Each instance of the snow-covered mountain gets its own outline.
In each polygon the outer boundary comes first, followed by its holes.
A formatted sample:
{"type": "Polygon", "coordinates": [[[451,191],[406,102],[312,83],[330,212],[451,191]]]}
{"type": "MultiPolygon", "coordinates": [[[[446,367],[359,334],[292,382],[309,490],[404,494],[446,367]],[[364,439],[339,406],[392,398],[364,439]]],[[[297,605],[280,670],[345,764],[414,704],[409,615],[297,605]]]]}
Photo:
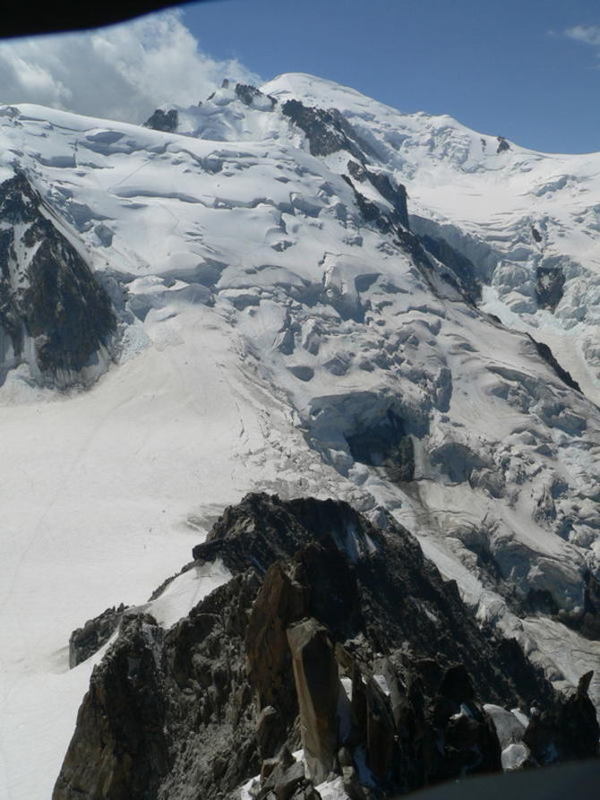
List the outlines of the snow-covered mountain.
{"type": "MultiPolygon", "coordinates": [[[[450,118],[403,114],[341,86],[306,75],[283,75],[260,88],[226,85],[195,108],[159,110],[144,128],[27,105],[0,107],[0,428],[3,445],[2,602],[0,786],[8,798],[49,798],[96,655],[69,671],[68,635],[87,619],[120,602],[149,609],[164,627],[172,624],[229,575],[222,565],[145,606],[150,591],[180,567],[221,510],[252,490],[343,499],[381,524],[388,514],[411,530],[445,577],[455,579],[480,620],[517,639],[557,686],[574,685],[600,656],[600,484],[598,480],[600,355],[597,327],[600,249],[595,243],[600,205],[600,155],[560,156],[530,152],[500,137],[476,134],[450,118]]],[[[595,675],[589,692],[600,704],[600,676],[595,675]]]]}

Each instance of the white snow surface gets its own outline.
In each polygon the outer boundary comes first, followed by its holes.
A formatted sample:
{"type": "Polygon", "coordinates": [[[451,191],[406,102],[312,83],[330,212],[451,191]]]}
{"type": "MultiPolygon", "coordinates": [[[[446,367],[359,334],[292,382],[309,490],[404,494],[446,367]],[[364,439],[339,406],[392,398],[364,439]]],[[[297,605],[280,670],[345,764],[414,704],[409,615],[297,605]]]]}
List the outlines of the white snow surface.
{"type": "Polygon", "coordinates": [[[501,762],[503,770],[508,771],[518,769],[526,762],[530,755],[530,750],[522,740],[529,720],[522,711],[518,710],[509,711],[499,706],[492,704],[484,704],[484,710],[493,721],[501,749],[501,762]]]}
{"type": "MultiPolygon", "coordinates": [[[[232,89],[223,89],[198,109],[180,109],[181,132],[169,133],[27,105],[0,107],[0,181],[22,169],[117,300],[121,332],[120,357],[88,391],[57,392],[38,385],[23,363],[10,370],[0,392],[2,527],[0,534],[0,796],[13,800],[48,800],[91,672],[91,661],[68,671],[67,642],[72,629],[119,602],[144,607],[153,589],[181,568],[221,510],[251,490],[346,499],[377,522],[388,512],[412,531],[446,578],[454,578],[480,617],[516,637],[561,687],[598,665],[600,645],[541,615],[519,620],[484,567],[490,553],[508,582],[552,593],[563,615],[576,614],[584,602],[583,570],[598,571],[600,519],[598,373],[597,310],[599,255],[595,225],[600,204],[600,156],[548,156],[517,147],[496,154],[497,138],[474,133],[450,118],[402,114],[342,86],[304,75],[287,75],[261,88],[280,102],[243,104],[232,89]],[[281,114],[280,103],[291,96],[322,108],[337,107],[371,147],[372,166],[407,187],[414,228],[445,236],[472,259],[487,287],[483,306],[508,323],[505,327],[471,306],[439,276],[426,276],[397,243],[363,221],[340,156],[313,157],[303,133],[281,114]],[[382,422],[391,410],[404,420],[415,450],[415,481],[394,484],[383,468],[357,462],[347,439],[382,422]],[[538,266],[560,263],[566,275],[565,294],[554,313],[533,308],[531,275],[538,266]],[[587,397],[564,386],[522,331],[547,342],[580,383],[587,397]],[[541,246],[530,238],[531,224],[544,234],[541,246]]],[[[208,591],[228,578],[225,568],[182,574],[153,605],[160,622],[170,626],[208,591]]],[[[369,543],[355,544],[355,557],[368,557],[369,543]]],[[[384,209],[387,203],[373,188],[370,198],[384,209]]]]}
{"type": "Polygon", "coordinates": [[[440,235],[474,261],[481,274],[492,281],[484,307],[508,324],[526,330],[539,340],[547,342],[595,403],[600,402],[600,338],[598,333],[600,288],[600,248],[597,241],[600,228],[600,153],[574,155],[539,153],[509,142],[510,149],[498,153],[499,136],[474,132],[447,115],[405,114],[346,87],[305,74],[287,74],[270,81],[261,88],[281,101],[294,97],[319,108],[336,107],[372,147],[381,166],[407,187],[414,227],[419,231],[440,235]],[[533,298],[534,275],[537,267],[562,267],[566,278],[564,296],[554,312],[538,310],[533,298]],[[538,231],[540,242],[533,237],[532,226],[538,231]]]}
{"type": "Polygon", "coordinates": [[[522,742],[517,743],[512,743],[502,750],[501,757],[501,762],[503,770],[510,771],[518,769],[522,767],[530,756],[530,752],[528,747],[522,742]]]}
{"type": "Polygon", "coordinates": [[[517,743],[521,742],[527,726],[521,722],[514,713],[494,704],[484,704],[484,710],[492,719],[497,733],[501,749],[503,750],[511,744],[517,743]]]}
{"type": "Polygon", "coordinates": [[[232,575],[219,558],[217,561],[194,565],[173,579],[157,598],[141,607],[135,609],[151,614],[162,627],[169,628],[188,615],[192,609],[214,590],[228,582],[232,575]]]}

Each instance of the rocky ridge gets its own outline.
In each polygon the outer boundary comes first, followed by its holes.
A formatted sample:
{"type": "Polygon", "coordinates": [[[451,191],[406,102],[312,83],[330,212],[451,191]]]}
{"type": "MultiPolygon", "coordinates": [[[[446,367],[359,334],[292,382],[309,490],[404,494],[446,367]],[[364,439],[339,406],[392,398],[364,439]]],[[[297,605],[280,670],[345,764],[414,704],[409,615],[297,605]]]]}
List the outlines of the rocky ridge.
{"type": "Polygon", "coordinates": [[[468,774],[500,770],[507,751],[518,747],[520,756],[510,764],[534,766],[597,755],[599,727],[587,692],[590,676],[583,677],[574,695],[563,699],[527,659],[516,642],[480,629],[460,599],[455,584],[444,581],[408,531],[390,520],[385,528],[376,528],[344,502],[307,499],[287,501],[264,495],[249,495],[237,506],[227,509],[205,542],[194,549],[195,564],[221,558],[235,575],[166,631],[147,612],[125,616],[117,639],[94,671],[53,796],[54,800],[74,799],[238,798],[241,784],[249,797],[317,800],[322,782],[338,780],[349,798],[382,797],[468,774]],[[304,759],[298,762],[290,752],[302,747],[304,759]]]}
{"type": "Polygon", "coordinates": [[[101,365],[94,371],[94,364],[109,359],[109,351],[116,332],[116,319],[109,295],[93,274],[85,260],[66,234],[64,224],[44,202],[23,172],[17,172],[14,177],[0,183],[0,380],[12,369],[24,362],[42,382],[49,381],[62,387],[81,379],[83,372],[103,371],[101,365]]]}

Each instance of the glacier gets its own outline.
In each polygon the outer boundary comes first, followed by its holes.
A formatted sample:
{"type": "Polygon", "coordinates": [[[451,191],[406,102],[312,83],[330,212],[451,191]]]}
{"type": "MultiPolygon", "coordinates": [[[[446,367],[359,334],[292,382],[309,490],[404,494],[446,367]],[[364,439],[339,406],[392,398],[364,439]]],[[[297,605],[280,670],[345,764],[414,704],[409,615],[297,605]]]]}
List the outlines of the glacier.
{"type": "MultiPolygon", "coordinates": [[[[558,687],[572,685],[599,661],[600,484],[598,480],[600,355],[598,336],[600,154],[570,156],[535,153],[499,137],[475,133],[449,117],[403,114],[349,89],[312,76],[290,73],[255,89],[226,84],[198,106],[177,110],[175,129],[164,131],[28,105],[0,107],[0,193],[17,178],[74,262],[86,264],[115,318],[97,338],[73,332],[92,344],[57,374],[41,356],[48,339],[33,332],[24,310],[14,331],[5,322],[8,299],[15,308],[32,285],[36,243],[26,236],[27,220],[0,221],[0,250],[7,239],[0,298],[0,418],[4,496],[0,562],[2,571],[0,789],[11,800],[49,798],[94,663],[102,653],[70,670],[67,645],[70,632],[117,601],[144,608],[152,589],[180,566],[223,508],[253,490],[345,500],[377,522],[389,514],[409,529],[446,578],[453,578],[480,620],[517,639],[558,687]]],[[[185,598],[164,611],[165,626],[187,611],[185,598]]],[[[600,704],[600,677],[596,672],[589,694],[600,704]]]]}

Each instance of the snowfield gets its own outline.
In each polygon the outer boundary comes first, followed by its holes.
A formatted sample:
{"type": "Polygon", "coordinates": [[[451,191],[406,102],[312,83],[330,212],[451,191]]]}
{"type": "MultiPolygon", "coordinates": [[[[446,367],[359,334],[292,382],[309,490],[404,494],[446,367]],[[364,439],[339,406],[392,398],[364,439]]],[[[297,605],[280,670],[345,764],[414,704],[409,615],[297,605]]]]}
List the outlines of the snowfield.
{"type": "MultiPolygon", "coordinates": [[[[582,635],[591,577],[600,571],[600,409],[600,343],[597,332],[600,291],[600,156],[542,155],[469,130],[449,117],[403,114],[341,86],[306,75],[284,75],[247,100],[227,86],[196,108],[180,109],[178,130],[165,132],[27,105],[0,107],[0,184],[22,173],[43,199],[44,212],[92,269],[113,302],[119,328],[114,344],[62,392],[37,368],[34,339],[17,359],[0,315],[0,482],[3,497],[0,543],[0,795],[8,800],[48,800],[96,657],[69,671],[69,633],[111,605],[145,606],[154,588],[179,571],[222,510],[251,490],[345,499],[380,523],[389,513],[411,530],[445,577],[454,579],[480,619],[519,639],[559,686],[568,686],[599,663],[600,643],[582,635]],[[411,229],[423,237],[443,238],[471,264],[482,299],[470,299],[448,265],[383,229],[400,183],[407,187],[411,229]],[[340,112],[363,159],[343,148],[315,156],[308,136],[281,109],[288,99],[340,112]],[[527,334],[546,345],[583,391],[567,386],[527,334]]],[[[183,573],[149,609],[165,627],[172,624],[206,593],[229,578],[222,564],[203,574],[183,573]]],[[[33,252],[22,235],[10,259],[10,291],[19,291],[33,252]]],[[[600,674],[590,690],[600,705],[600,674]]],[[[0,218],[0,238],[12,223],[0,218]]],[[[328,797],[344,796],[332,784],[328,797]]]]}

